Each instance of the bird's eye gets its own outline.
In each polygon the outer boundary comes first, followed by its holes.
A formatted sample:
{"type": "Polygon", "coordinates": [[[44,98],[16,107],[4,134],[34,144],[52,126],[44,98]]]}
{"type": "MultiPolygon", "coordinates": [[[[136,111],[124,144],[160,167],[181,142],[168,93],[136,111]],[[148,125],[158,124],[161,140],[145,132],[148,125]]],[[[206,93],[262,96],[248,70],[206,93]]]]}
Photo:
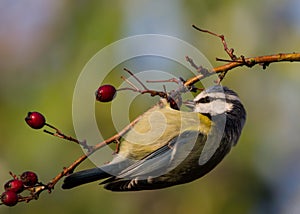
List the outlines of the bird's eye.
{"type": "Polygon", "coordinates": [[[210,102],[210,98],[207,96],[208,97],[204,97],[198,100],[200,101],[197,102],[202,103],[209,103],[210,102]]]}

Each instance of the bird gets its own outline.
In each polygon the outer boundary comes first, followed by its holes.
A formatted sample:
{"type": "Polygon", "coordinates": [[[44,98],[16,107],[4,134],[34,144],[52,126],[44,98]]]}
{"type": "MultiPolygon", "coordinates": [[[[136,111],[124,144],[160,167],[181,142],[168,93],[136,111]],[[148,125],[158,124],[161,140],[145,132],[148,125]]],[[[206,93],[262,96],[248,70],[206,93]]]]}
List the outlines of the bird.
{"type": "Polygon", "coordinates": [[[161,99],[155,106],[151,108],[142,115],[140,120],[123,136],[120,142],[119,150],[110,162],[101,166],[72,173],[65,178],[62,187],[64,189],[71,189],[80,185],[96,181],[101,180],[100,185],[104,185],[105,189],[116,192],[129,191],[151,190],[160,189],[191,182],[205,175],[217,166],[229,152],[233,146],[237,144],[246,120],[246,111],[237,93],[225,86],[218,85],[214,85],[200,92],[194,99],[182,103],[192,111],[183,111],[171,108],[170,104],[167,99],[161,99]]]}

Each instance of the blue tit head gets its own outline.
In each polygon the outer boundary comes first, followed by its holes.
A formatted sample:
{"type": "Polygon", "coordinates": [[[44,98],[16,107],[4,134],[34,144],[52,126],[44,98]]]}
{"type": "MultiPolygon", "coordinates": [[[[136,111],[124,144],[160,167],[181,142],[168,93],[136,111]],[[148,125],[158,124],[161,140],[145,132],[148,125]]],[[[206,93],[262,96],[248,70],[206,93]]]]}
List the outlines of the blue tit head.
{"type": "Polygon", "coordinates": [[[237,93],[226,87],[219,85],[215,85],[203,91],[195,97],[193,101],[186,103],[187,106],[193,109],[193,111],[204,115],[208,117],[212,120],[218,121],[218,118],[226,118],[225,127],[224,134],[225,132],[225,137],[235,145],[237,142],[242,130],[246,120],[246,112],[244,107],[237,93]]]}

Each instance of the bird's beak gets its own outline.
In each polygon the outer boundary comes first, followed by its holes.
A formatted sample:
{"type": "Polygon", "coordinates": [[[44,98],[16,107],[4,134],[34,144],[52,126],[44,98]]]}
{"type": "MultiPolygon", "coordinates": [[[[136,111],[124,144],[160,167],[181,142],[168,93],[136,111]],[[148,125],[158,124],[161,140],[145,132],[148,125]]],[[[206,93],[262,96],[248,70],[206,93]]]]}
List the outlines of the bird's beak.
{"type": "Polygon", "coordinates": [[[184,101],[183,104],[187,107],[191,109],[194,109],[195,105],[195,102],[191,100],[186,100],[188,101],[184,101]]]}

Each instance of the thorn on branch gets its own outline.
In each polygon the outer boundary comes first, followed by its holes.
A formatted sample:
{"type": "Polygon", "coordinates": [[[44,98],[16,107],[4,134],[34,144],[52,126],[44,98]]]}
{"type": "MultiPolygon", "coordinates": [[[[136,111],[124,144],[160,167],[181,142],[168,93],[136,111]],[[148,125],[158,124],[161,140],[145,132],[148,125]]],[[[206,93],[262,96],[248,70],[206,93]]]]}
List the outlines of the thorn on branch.
{"type": "Polygon", "coordinates": [[[116,143],[116,147],[113,153],[113,155],[118,153],[119,152],[121,141],[120,143],[119,139],[116,139],[115,141],[116,143]]]}
{"type": "Polygon", "coordinates": [[[220,84],[223,80],[225,77],[227,73],[227,71],[225,71],[218,74],[219,79],[216,81],[215,82],[216,84],[220,84]]]}
{"type": "Polygon", "coordinates": [[[256,64],[255,60],[251,60],[250,58],[250,60],[246,59],[242,54],[240,57],[243,64],[244,65],[250,68],[254,66],[256,64]]]}
{"type": "Polygon", "coordinates": [[[264,70],[271,64],[268,62],[264,62],[266,63],[262,63],[262,66],[264,70]]]}

